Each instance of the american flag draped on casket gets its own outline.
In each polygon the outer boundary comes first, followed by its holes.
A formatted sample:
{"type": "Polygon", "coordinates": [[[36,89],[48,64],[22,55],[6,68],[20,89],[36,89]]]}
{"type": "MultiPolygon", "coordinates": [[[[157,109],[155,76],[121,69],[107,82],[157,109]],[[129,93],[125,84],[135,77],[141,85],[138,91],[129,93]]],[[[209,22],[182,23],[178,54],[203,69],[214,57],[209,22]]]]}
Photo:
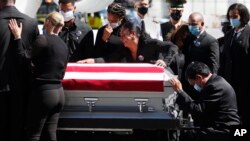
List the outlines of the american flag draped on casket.
{"type": "Polygon", "coordinates": [[[170,128],[172,129],[178,127],[179,121],[173,118],[173,116],[166,112],[166,103],[173,93],[171,86],[165,81],[170,77],[163,68],[157,66],[152,64],[140,64],[136,63],[124,64],[113,63],[93,64],[81,64],[69,63],[67,66],[63,82],[62,81],[65,92],[65,104],[60,116],[58,127],[59,130],[86,130],[83,128],[92,129],[103,129],[107,130],[114,129],[163,129],[170,128]]]}
{"type": "Polygon", "coordinates": [[[97,90],[104,91],[164,91],[164,86],[163,84],[166,77],[164,73],[164,68],[151,64],[140,64],[136,63],[124,64],[113,63],[99,64],[81,64],[69,63],[67,66],[66,71],[63,82],[63,86],[65,90],[90,90],[99,91],[97,90]]]}

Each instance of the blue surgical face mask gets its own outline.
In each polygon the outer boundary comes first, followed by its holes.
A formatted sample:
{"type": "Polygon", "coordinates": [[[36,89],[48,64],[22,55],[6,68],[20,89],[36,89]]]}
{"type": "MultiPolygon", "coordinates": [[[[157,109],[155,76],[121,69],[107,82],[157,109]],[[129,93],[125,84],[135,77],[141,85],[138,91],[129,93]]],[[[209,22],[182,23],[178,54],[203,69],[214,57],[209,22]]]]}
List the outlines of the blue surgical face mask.
{"type": "Polygon", "coordinates": [[[190,32],[191,32],[191,34],[195,35],[193,36],[198,36],[199,35],[201,31],[199,27],[199,26],[196,25],[196,26],[189,25],[188,27],[190,32]]]}
{"type": "Polygon", "coordinates": [[[230,24],[234,27],[236,27],[240,26],[241,23],[239,19],[234,19],[230,18],[230,24]]]}
{"type": "Polygon", "coordinates": [[[194,84],[194,89],[199,92],[201,92],[202,88],[203,87],[198,86],[200,85],[194,84]]]}

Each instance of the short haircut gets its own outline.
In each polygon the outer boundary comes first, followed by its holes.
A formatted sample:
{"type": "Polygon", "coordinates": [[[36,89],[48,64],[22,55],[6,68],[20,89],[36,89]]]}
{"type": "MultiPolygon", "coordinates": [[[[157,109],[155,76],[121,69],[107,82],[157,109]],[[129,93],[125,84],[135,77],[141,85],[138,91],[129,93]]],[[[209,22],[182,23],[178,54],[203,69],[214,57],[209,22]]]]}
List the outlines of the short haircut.
{"type": "Polygon", "coordinates": [[[204,63],[196,61],[192,62],[188,65],[186,70],[185,75],[186,80],[190,79],[194,80],[198,74],[206,77],[207,76],[211,73],[211,71],[208,66],[204,63]]]}
{"type": "Polygon", "coordinates": [[[77,0],[59,0],[59,4],[62,3],[63,4],[72,3],[74,5],[76,1],[77,0]]]}
{"type": "Polygon", "coordinates": [[[231,10],[238,10],[239,12],[241,24],[245,25],[246,23],[247,25],[250,19],[250,15],[247,7],[242,4],[238,3],[235,3],[231,5],[228,9],[227,13],[227,17],[228,21],[230,20],[229,13],[231,10]]]}

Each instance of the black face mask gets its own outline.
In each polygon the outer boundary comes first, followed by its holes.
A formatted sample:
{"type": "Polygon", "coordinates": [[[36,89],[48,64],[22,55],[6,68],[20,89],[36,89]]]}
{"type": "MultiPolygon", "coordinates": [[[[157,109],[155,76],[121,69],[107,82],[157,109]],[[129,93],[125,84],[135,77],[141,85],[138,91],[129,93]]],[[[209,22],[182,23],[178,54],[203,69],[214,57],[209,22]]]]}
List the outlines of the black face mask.
{"type": "Polygon", "coordinates": [[[139,7],[138,10],[139,13],[143,15],[144,15],[148,12],[148,8],[143,6],[144,7],[139,7]]]}
{"type": "Polygon", "coordinates": [[[182,18],[182,13],[180,12],[175,12],[171,13],[171,18],[175,20],[176,21],[180,20],[181,16],[182,18]]]}

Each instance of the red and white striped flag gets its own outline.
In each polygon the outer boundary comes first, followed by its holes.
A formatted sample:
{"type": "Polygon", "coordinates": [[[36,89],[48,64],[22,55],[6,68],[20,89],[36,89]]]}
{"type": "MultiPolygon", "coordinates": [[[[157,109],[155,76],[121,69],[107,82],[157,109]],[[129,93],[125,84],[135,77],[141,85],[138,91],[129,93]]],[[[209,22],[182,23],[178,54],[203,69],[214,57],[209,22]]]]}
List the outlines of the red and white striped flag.
{"type": "Polygon", "coordinates": [[[65,90],[89,90],[120,91],[163,91],[164,89],[163,83],[165,79],[164,68],[152,64],[148,64],[130,63],[131,64],[123,63],[114,63],[92,64],[81,64],[69,63],[67,66],[66,71],[63,82],[63,86],[65,90]]]}

